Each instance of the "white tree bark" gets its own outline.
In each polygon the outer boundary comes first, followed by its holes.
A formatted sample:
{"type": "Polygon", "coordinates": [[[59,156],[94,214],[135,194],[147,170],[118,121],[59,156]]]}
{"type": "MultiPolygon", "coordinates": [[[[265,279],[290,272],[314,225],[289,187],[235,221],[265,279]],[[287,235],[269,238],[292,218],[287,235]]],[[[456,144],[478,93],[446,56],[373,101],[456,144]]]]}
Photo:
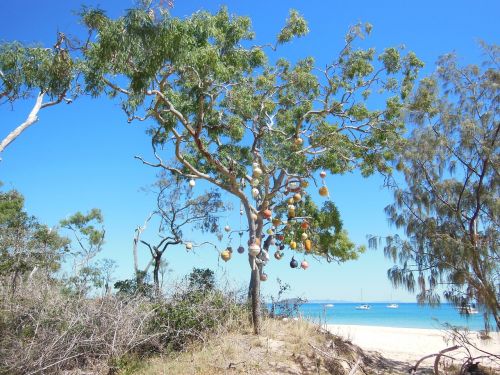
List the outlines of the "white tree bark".
{"type": "Polygon", "coordinates": [[[44,93],[40,92],[37,97],[35,104],[27,118],[25,122],[24,122],[15,129],[4,138],[0,144],[0,155],[4,151],[6,147],[10,145],[20,134],[33,124],[38,121],[38,113],[43,106],[42,104],[44,95],[44,93]]]}

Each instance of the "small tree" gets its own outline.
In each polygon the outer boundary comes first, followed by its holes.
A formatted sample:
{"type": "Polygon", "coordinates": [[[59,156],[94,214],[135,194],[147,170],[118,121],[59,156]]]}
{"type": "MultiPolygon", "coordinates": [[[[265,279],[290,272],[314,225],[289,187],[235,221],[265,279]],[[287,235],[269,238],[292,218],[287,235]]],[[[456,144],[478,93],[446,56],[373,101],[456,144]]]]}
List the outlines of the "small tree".
{"type": "Polygon", "coordinates": [[[68,42],[64,34],[60,33],[56,43],[53,48],[35,47],[28,47],[16,42],[0,42],[0,105],[7,103],[11,104],[21,99],[25,99],[36,96],[35,104],[25,121],[16,127],[7,135],[0,139],[0,154],[29,127],[38,121],[39,110],[53,106],[62,102],[70,103],[74,100],[70,97],[77,94],[76,86],[74,81],[77,63],[70,56],[68,42]]]}
{"type": "Polygon", "coordinates": [[[160,295],[160,274],[164,253],[169,247],[181,244],[185,242],[188,250],[192,248],[192,243],[187,244],[183,231],[187,228],[194,229],[198,229],[203,233],[219,233],[219,214],[227,209],[221,200],[220,192],[210,191],[196,198],[192,198],[192,188],[173,180],[161,178],[156,185],[158,189],[156,199],[157,208],[153,213],[153,217],[157,217],[159,221],[158,233],[160,237],[159,241],[155,244],[136,238],[149,249],[152,258],[153,272],[153,279],[156,296],[160,295]]]}
{"type": "Polygon", "coordinates": [[[483,45],[488,58],[481,67],[474,65],[459,67],[455,55],[446,55],[439,60],[437,73],[433,76],[422,80],[410,104],[408,116],[415,126],[411,136],[400,145],[401,156],[397,166],[404,174],[405,184],[398,185],[398,180],[392,180],[395,193],[395,203],[386,208],[389,218],[397,227],[405,230],[407,238],[396,236],[387,238],[385,254],[399,264],[388,271],[389,277],[395,286],[403,286],[411,291],[418,290],[418,302],[439,303],[438,287],[444,288],[444,297],[466,313],[468,303],[478,303],[484,310],[486,324],[491,313],[495,321],[496,328],[500,330],[500,307],[499,202],[499,136],[500,130],[499,113],[499,47],[483,45]]]}
{"type": "MultiPolygon", "coordinates": [[[[288,240],[302,244],[303,223],[321,209],[308,203],[306,216],[299,215],[304,206],[303,194],[308,183],[317,183],[315,173],[323,168],[334,173],[343,173],[359,167],[365,176],[377,170],[387,171],[386,161],[393,156],[391,146],[404,126],[399,116],[402,102],[410,90],[421,62],[412,54],[402,57],[398,49],[390,48],[377,57],[374,49],[357,49],[353,44],[371,31],[371,25],[353,27],[346,36],[346,42],[338,56],[324,68],[315,68],[313,57],[305,58],[293,64],[282,58],[272,65],[267,62],[267,52],[308,32],[306,21],[294,10],[272,46],[252,46],[249,41],[254,37],[248,17],[230,16],[225,8],[216,13],[198,12],[184,19],[171,17],[168,12],[155,13],[152,9],[131,9],[124,17],[112,21],[102,10],[88,9],[82,16],[84,24],[97,36],[84,48],[86,89],[94,95],[105,93],[121,97],[129,120],[150,121],[155,161],[145,163],[165,170],[183,179],[202,179],[228,193],[241,202],[249,233],[250,294],[255,332],[260,331],[260,278],[265,279],[263,268],[269,259],[269,247],[278,231],[288,240]],[[277,204],[293,199],[289,205],[287,226],[283,216],[274,218],[275,228],[261,246],[261,239],[277,204]],[[375,91],[387,101],[383,109],[370,109],[366,101],[375,91]],[[166,164],[164,154],[171,155],[176,162],[166,164]]],[[[322,234],[311,232],[303,247],[291,246],[331,259],[347,260],[356,256],[357,250],[338,225],[335,229],[328,227],[328,220],[323,220],[322,234]]],[[[332,222],[341,223],[331,203],[325,210],[337,216],[332,222]]],[[[329,195],[324,185],[319,194],[329,195]]]]}
{"type": "Polygon", "coordinates": [[[61,220],[60,224],[62,228],[71,232],[77,245],[71,248],[74,259],[73,270],[73,274],[69,279],[70,284],[74,288],[74,292],[78,294],[84,295],[94,288],[109,286],[112,270],[114,266],[109,260],[105,260],[100,264],[93,260],[102,250],[104,244],[105,232],[103,225],[103,217],[100,210],[94,208],[86,214],[78,212],[66,219],[61,220]]]}
{"type": "Polygon", "coordinates": [[[0,277],[8,278],[13,293],[18,283],[25,278],[30,278],[37,272],[43,273],[47,278],[59,269],[69,243],[68,239],[63,237],[56,231],[40,223],[33,217],[28,215],[24,210],[24,198],[19,192],[13,191],[0,192],[0,277]]]}

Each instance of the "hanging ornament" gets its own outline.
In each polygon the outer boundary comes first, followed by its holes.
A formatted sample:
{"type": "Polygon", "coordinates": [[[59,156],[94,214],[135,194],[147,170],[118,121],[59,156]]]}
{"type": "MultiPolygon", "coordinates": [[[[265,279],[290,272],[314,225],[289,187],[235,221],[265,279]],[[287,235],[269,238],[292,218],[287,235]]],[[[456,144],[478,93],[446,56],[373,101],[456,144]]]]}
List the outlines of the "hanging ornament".
{"type": "Polygon", "coordinates": [[[237,250],[237,251],[239,254],[243,254],[245,252],[245,248],[244,247],[240,245],[237,250]]]}
{"type": "Polygon", "coordinates": [[[274,233],[272,229],[268,229],[267,232],[268,235],[273,235],[274,233]]]}
{"type": "Polygon", "coordinates": [[[301,262],[301,268],[305,270],[307,270],[307,269],[309,266],[308,262],[305,260],[301,262]]]}
{"type": "Polygon", "coordinates": [[[253,213],[252,212],[251,217],[253,221],[257,221],[258,219],[258,218],[257,214],[253,213]]]}
{"type": "Polygon", "coordinates": [[[328,196],[329,192],[328,193],[328,188],[325,186],[321,186],[319,190],[319,192],[320,196],[324,197],[328,196]]]}
{"type": "Polygon", "coordinates": [[[269,255],[270,254],[266,251],[264,249],[261,253],[261,258],[264,262],[268,262],[270,258],[269,255]]]}
{"type": "Polygon", "coordinates": [[[260,245],[257,244],[257,243],[254,243],[250,244],[248,249],[250,257],[251,256],[257,256],[260,252],[260,245]]]}
{"type": "Polygon", "coordinates": [[[290,244],[290,248],[294,250],[297,248],[297,243],[295,241],[291,241],[290,244]]]}
{"type": "Polygon", "coordinates": [[[268,278],[267,274],[263,273],[260,275],[260,280],[264,282],[268,279],[268,278]]]}
{"type": "Polygon", "coordinates": [[[294,203],[295,202],[299,202],[302,198],[302,197],[300,193],[296,193],[293,198],[294,203]]]}
{"type": "Polygon", "coordinates": [[[307,233],[303,232],[301,236],[302,240],[306,240],[308,237],[307,233]]]}
{"type": "Polygon", "coordinates": [[[232,252],[227,249],[220,253],[220,257],[226,262],[231,259],[232,252]]]}
{"type": "Polygon", "coordinates": [[[280,260],[282,257],[282,253],[280,251],[276,251],[274,254],[275,259],[280,260]]]}
{"type": "Polygon", "coordinates": [[[294,201],[293,197],[288,199],[288,203],[289,205],[293,205],[294,201]]]}
{"type": "Polygon", "coordinates": [[[324,170],[320,172],[320,176],[323,180],[325,178],[327,174],[326,171],[325,172],[324,170]]]}
{"type": "Polygon", "coordinates": [[[186,244],[185,242],[185,246],[186,250],[191,250],[193,248],[193,244],[191,242],[187,242],[186,244]]]}
{"type": "Polygon", "coordinates": [[[306,221],[305,221],[301,223],[301,229],[305,230],[309,228],[309,223],[306,221]]]}
{"type": "Polygon", "coordinates": [[[304,140],[300,137],[296,137],[298,138],[295,138],[294,143],[297,147],[298,146],[302,145],[303,141],[304,140]]]}
{"type": "Polygon", "coordinates": [[[251,186],[253,187],[257,187],[259,184],[259,180],[257,178],[253,178],[251,181],[251,186]]]}
{"type": "Polygon", "coordinates": [[[280,244],[279,248],[280,250],[284,250],[285,249],[285,245],[284,244],[280,244]]]}
{"type": "Polygon", "coordinates": [[[253,188],[252,191],[252,195],[255,200],[259,195],[259,190],[257,188],[253,188]]]}
{"type": "Polygon", "coordinates": [[[307,238],[304,242],[304,246],[305,250],[307,253],[311,252],[312,248],[312,241],[308,239],[307,238]]]}
{"type": "Polygon", "coordinates": [[[227,224],[224,228],[224,229],[226,232],[230,232],[231,230],[230,226],[228,225],[227,224]]]}
{"type": "Polygon", "coordinates": [[[287,215],[289,220],[295,217],[295,209],[289,209],[287,215]]]}
{"type": "Polygon", "coordinates": [[[296,268],[298,267],[298,263],[294,258],[293,256],[292,259],[290,262],[290,267],[292,268],[296,268]]]}
{"type": "Polygon", "coordinates": [[[255,178],[259,178],[262,174],[263,173],[260,167],[257,166],[257,167],[253,169],[253,177],[255,178]]]}
{"type": "Polygon", "coordinates": [[[263,212],[263,214],[264,218],[269,219],[272,217],[272,211],[269,209],[265,209],[263,212]]]}
{"type": "Polygon", "coordinates": [[[284,236],[281,234],[280,234],[276,236],[279,241],[283,241],[284,240],[284,236]]]}
{"type": "Polygon", "coordinates": [[[240,215],[243,215],[244,213],[244,212],[241,208],[240,210],[240,215]]]}
{"type": "Polygon", "coordinates": [[[194,179],[190,179],[189,181],[189,185],[192,189],[196,184],[196,183],[194,179]]]}
{"type": "Polygon", "coordinates": [[[278,227],[281,223],[281,220],[280,219],[275,217],[275,218],[272,219],[272,223],[274,227],[278,227]]]}
{"type": "Polygon", "coordinates": [[[255,243],[260,246],[261,244],[261,238],[257,237],[255,239],[255,243]]]}
{"type": "Polygon", "coordinates": [[[301,187],[303,188],[307,188],[309,186],[309,182],[306,180],[302,180],[301,183],[301,187]]]}

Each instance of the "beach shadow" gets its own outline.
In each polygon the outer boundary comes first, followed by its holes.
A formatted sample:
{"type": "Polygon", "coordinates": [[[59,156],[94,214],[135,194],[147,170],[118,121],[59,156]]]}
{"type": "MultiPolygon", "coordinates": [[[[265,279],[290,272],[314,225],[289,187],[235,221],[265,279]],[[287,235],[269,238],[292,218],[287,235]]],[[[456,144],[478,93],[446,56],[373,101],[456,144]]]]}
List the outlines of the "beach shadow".
{"type": "MultiPolygon", "coordinates": [[[[411,369],[415,364],[415,363],[388,358],[384,357],[381,353],[373,351],[364,351],[363,354],[363,363],[368,366],[372,369],[377,369],[380,374],[409,374],[411,369]]],[[[432,367],[421,365],[418,370],[418,374],[434,374],[432,367]]]]}

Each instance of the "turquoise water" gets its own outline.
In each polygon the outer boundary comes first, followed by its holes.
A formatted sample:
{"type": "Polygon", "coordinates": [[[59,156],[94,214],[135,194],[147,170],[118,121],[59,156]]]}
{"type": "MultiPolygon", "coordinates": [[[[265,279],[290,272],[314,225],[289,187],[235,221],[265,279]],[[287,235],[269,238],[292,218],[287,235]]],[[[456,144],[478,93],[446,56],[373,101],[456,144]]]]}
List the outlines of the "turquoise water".
{"type": "Polygon", "coordinates": [[[355,308],[360,303],[334,303],[334,307],[327,307],[322,303],[305,303],[300,308],[300,312],[302,316],[317,321],[325,321],[324,313],[326,313],[326,324],[364,325],[396,327],[417,328],[426,328],[441,329],[444,322],[457,326],[466,327],[471,330],[479,330],[484,329],[483,316],[481,312],[466,317],[459,314],[455,307],[449,304],[443,304],[438,307],[421,306],[415,303],[399,303],[399,308],[395,309],[387,308],[388,303],[370,303],[370,310],[356,310],[355,308]]]}

